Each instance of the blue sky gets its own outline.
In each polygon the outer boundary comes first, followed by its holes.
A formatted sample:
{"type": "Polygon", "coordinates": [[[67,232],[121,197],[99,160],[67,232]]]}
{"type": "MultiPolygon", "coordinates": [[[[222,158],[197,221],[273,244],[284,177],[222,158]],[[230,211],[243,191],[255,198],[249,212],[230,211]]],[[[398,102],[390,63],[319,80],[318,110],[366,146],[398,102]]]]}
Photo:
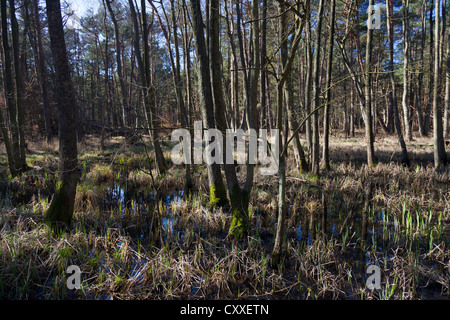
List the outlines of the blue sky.
{"type": "Polygon", "coordinates": [[[82,17],[86,12],[89,8],[93,8],[94,10],[98,8],[101,2],[101,0],[68,0],[67,2],[71,4],[72,8],[78,16],[82,17]]]}

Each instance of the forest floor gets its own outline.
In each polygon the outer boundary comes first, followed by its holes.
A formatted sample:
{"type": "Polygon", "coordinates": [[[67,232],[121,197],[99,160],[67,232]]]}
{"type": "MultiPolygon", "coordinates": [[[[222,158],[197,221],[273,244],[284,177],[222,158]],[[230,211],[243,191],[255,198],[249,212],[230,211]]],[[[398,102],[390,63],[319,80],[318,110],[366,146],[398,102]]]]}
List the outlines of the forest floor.
{"type": "MultiPolygon", "coordinates": [[[[449,170],[440,173],[434,171],[431,139],[417,139],[407,145],[412,164],[409,169],[399,165],[400,149],[395,137],[378,136],[375,145],[379,163],[369,170],[365,164],[365,146],[361,132],[356,138],[332,137],[330,144],[331,170],[323,173],[319,180],[296,173],[291,162],[288,174],[287,194],[288,208],[288,227],[285,259],[281,266],[272,269],[270,262],[276,224],[277,192],[277,176],[264,177],[256,174],[251,203],[251,227],[248,237],[240,242],[226,236],[231,219],[229,208],[208,210],[207,174],[203,166],[193,167],[194,191],[188,195],[183,192],[183,168],[172,166],[165,177],[159,179],[152,167],[151,155],[143,144],[127,145],[121,137],[108,138],[105,152],[98,151],[98,138],[89,136],[79,149],[80,176],[76,201],[76,210],[71,231],[61,235],[53,234],[42,221],[55,187],[58,161],[57,144],[29,144],[28,163],[33,169],[18,178],[8,179],[5,153],[0,151],[0,299],[345,299],[448,299],[450,292],[450,199],[449,170]],[[66,285],[67,267],[74,264],[82,270],[80,290],[69,290],[66,285]],[[366,285],[368,265],[378,265],[381,270],[381,289],[369,290],[366,285]]],[[[245,167],[239,173],[244,179],[245,167]]],[[[165,144],[168,158],[169,145],[165,144]]]]}

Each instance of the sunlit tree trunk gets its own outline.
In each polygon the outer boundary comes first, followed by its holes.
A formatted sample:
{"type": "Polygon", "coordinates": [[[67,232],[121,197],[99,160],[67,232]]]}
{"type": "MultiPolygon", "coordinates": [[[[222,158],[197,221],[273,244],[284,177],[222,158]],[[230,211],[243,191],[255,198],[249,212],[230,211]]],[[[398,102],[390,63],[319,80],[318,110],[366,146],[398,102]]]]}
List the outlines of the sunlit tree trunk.
{"type": "Polygon", "coordinates": [[[434,79],[433,98],[433,132],[434,154],[434,164],[437,169],[444,165],[447,165],[447,156],[444,143],[443,132],[442,115],[441,111],[439,107],[439,73],[440,69],[439,56],[439,11],[439,0],[435,0],[435,49],[434,79]]]}
{"type": "Polygon", "coordinates": [[[266,81],[267,73],[265,69],[266,67],[267,57],[266,59],[267,51],[267,12],[268,0],[263,0],[262,6],[261,25],[261,77],[260,75],[261,81],[260,93],[261,115],[261,128],[267,128],[267,106],[266,81]]]}
{"type": "MultiPolygon", "coordinates": [[[[305,108],[306,114],[310,114],[311,110],[311,92],[312,78],[313,62],[311,50],[311,13],[307,11],[307,17],[306,36],[305,57],[306,61],[305,90],[305,108]]],[[[311,119],[308,119],[305,126],[306,132],[306,136],[308,152],[310,157],[310,161],[312,161],[312,126],[311,119]]]]}
{"type": "Polygon", "coordinates": [[[409,0],[402,0],[403,21],[403,54],[404,58],[403,75],[403,91],[402,102],[405,133],[406,139],[411,142],[412,138],[412,133],[410,121],[409,110],[408,98],[409,90],[409,70],[410,66],[409,62],[410,58],[410,52],[409,29],[409,0]]]}
{"type": "Polygon", "coordinates": [[[428,94],[428,103],[426,107],[425,113],[424,124],[425,136],[429,136],[430,126],[431,112],[433,101],[433,90],[435,82],[434,81],[434,69],[437,62],[435,61],[434,44],[435,43],[434,38],[434,26],[435,22],[433,22],[434,0],[430,0],[430,4],[431,4],[429,13],[430,35],[429,46],[430,58],[429,71],[428,94]]]}
{"type": "Polygon", "coordinates": [[[446,58],[445,81],[445,96],[444,109],[443,132],[444,138],[448,138],[449,136],[449,119],[450,97],[450,33],[447,25],[446,30],[447,28],[447,39],[448,37],[446,52],[446,58]]]}
{"type": "Polygon", "coordinates": [[[115,40],[115,52],[117,68],[117,75],[119,79],[120,89],[121,93],[120,98],[121,96],[120,104],[122,116],[122,125],[124,130],[128,125],[128,121],[127,114],[128,112],[126,90],[123,71],[121,55],[122,50],[121,49],[120,35],[119,26],[116,17],[115,13],[111,5],[111,0],[105,0],[107,8],[114,26],[115,40]]]}
{"type": "MultiPolygon", "coordinates": [[[[316,40],[314,48],[314,67],[312,75],[313,77],[313,100],[314,110],[320,106],[320,95],[321,91],[320,86],[320,74],[319,70],[320,58],[321,47],[322,29],[322,24],[324,8],[323,0],[319,0],[318,15],[317,19],[316,34],[316,40]]],[[[320,165],[320,151],[319,128],[319,112],[318,110],[313,113],[312,120],[312,156],[311,169],[313,176],[319,176],[320,170],[319,163],[320,165]]]]}
{"type": "MultiPolygon", "coordinates": [[[[394,115],[394,123],[397,134],[401,148],[402,152],[402,160],[401,160],[403,164],[409,165],[409,159],[406,144],[403,137],[398,109],[396,93],[396,86],[394,76],[394,52],[393,48],[394,44],[393,37],[393,27],[392,10],[389,9],[387,12],[387,24],[389,44],[389,77],[390,83],[389,98],[392,108],[394,115]]],[[[392,8],[392,4],[393,0],[386,0],[386,4],[387,8],[392,8]]]]}
{"type": "MultiPolygon", "coordinates": [[[[148,0],[153,9],[153,11],[157,18],[166,41],[166,44],[168,51],[170,63],[172,70],[172,77],[176,95],[177,111],[183,127],[187,128],[189,124],[189,115],[185,105],[182,91],[183,89],[183,82],[181,76],[181,66],[178,37],[178,28],[176,18],[175,0],[170,0],[171,10],[171,18],[172,26],[168,25],[168,28],[164,25],[157,9],[154,5],[152,1],[148,0]],[[171,39],[173,35],[175,58],[174,57],[171,45],[171,39]],[[172,32],[170,32],[170,27],[172,27],[172,32]]],[[[190,171],[190,164],[185,164],[185,190],[187,194],[192,187],[192,181],[190,171]]],[[[161,7],[167,22],[169,18],[163,5],[161,7]]]]}
{"type": "Polygon", "coordinates": [[[330,166],[329,151],[329,141],[330,119],[330,107],[329,105],[331,101],[331,88],[332,78],[333,56],[334,41],[335,19],[335,12],[336,0],[332,0],[330,4],[330,14],[331,18],[330,21],[329,38],[328,59],[327,64],[326,87],[325,99],[324,118],[324,141],[323,145],[322,166],[324,170],[329,170],[330,166]]]}
{"type": "Polygon", "coordinates": [[[150,64],[149,31],[147,23],[146,3],[145,0],[141,0],[141,13],[142,19],[143,41],[143,61],[145,84],[144,100],[149,112],[150,127],[153,147],[154,148],[156,164],[159,174],[164,175],[167,170],[167,166],[161,147],[159,140],[159,125],[160,123],[157,118],[154,97],[154,90],[152,84],[150,69],[151,68],[150,64]]]}
{"type": "MultiPolygon", "coordinates": [[[[425,67],[424,59],[424,55],[426,35],[425,25],[426,23],[426,12],[425,7],[426,0],[422,0],[422,4],[421,23],[421,28],[422,30],[420,40],[420,63],[418,73],[417,93],[415,94],[416,100],[416,110],[418,126],[419,133],[421,137],[425,136],[426,132],[425,131],[424,125],[423,109],[422,109],[424,101],[423,97],[424,95],[423,85],[424,71],[424,65],[425,67]]],[[[390,5],[393,6],[393,4],[390,5]]]]}
{"type": "MultiPolygon", "coordinates": [[[[288,126],[286,122],[286,115],[283,111],[284,107],[284,86],[291,71],[293,62],[295,58],[299,45],[305,22],[304,20],[297,25],[296,32],[294,37],[291,51],[289,55],[286,53],[287,47],[283,45],[281,47],[281,56],[285,63],[282,62],[282,72],[278,75],[277,92],[277,106],[276,127],[279,131],[278,134],[280,154],[278,156],[278,162],[279,166],[278,171],[279,176],[278,185],[278,199],[277,222],[276,232],[274,246],[272,252],[272,265],[276,266],[280,264],[282,260],[286,226],[286,212],[287,208],[286,197],[286,162],[288,150],[288,126]],[[284,135],[281,134],[284,127],[284,135]],[[281,140],[283,135],[284,141],[281,140]]],[[[287,32],[288,29],[286,7],[279,1],[279,37],[280,41],[286,41],[288,35],[287,32]]],[[[300,17],[297,16],[296,23],[299,23],[300,17]]],[[[298,127],[293,130],[297,131],[298,127]]]]}

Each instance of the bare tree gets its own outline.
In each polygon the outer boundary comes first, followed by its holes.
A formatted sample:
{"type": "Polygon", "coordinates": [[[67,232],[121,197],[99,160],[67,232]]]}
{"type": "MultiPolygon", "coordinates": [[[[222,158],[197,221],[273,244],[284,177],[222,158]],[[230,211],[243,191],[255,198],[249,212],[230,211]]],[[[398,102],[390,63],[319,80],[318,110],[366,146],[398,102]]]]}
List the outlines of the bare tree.
{"type": "MultiPolygon", "coordinates": [[[[318,15],[317,19],[316,36],[315,44],[314,49],[314,67],[312,75],[313,75],[313,97],[314,109],[317,109],[320,105],[320,82],[319,84],[320,76],[319,68],[320,62],[321,43],[322,31],[322,24],[324,8],[323,0],[319,0],[318,15]]],[[[319,128],[319,111],[314,111],[312,118],[312,160],[311,162],[312,174],[319,177],[320,169],[319,165],[320,163],[320,151],[319,128]]]]}
{"type": "Polygon", "coordinates": [[[406,144],[403,137],[398,109],[396,93],[396,85],[394,77],[394,52],[393,48],[394,44],[393,37],[393,31],[392,6],[393,0],[386,0],[387,14],[387,25],[389,44],[389,78],[390,82],[389,99],[392,106],[394,117],[394,123],[397,134],[402,151],[402,163],[409,165],[409,159],[406,144]]]}
{"type": "Polygon", "coordinates": [[[443,132],[444,138],[448,138],[449,136],[449,120],[450,98],[450,34],[448,25],[450,25],[450,24],[447,24],[447,39],[448,37],[446,52],[446,58],[445,81],[445,96],[444,109],[443,132]]]}
{"type": "Polygon", "coordinates": [[[156,119],[156,113],[153,96],[154,93],[151,87],[150,60],[150,52],[148,42],[148,37],[149,35],[147,21],[147,14],[145,8],[145,0],[141,0],[141,8],[143,48],[143,54],[141,50],[140,31],[136,9],[132,0],[128,0],[134,29],[134,43],[135,55],[139,71],[139,76],[142,86],[142,93],[144,109],[144,113],[148,127],[148,132],[152,138],[152,142],[155,154],[156,163],[158,171],[162,175],[166,173],[167,169],[167,165],[163,155],[159,140],[159,130],[158,125],[159,123],[156,119]]]}
{"type": "Polygon", "coordinates": [[[403,22],[402,29],[403,27],[403,53],[404,57],[403,76],[403,90],[402,101],[405,135],[407,140],[410,141],[412,140],[412,133],[410,121],[409,110],[408,97],[409,91],[409,84],[410,76],[409,78],[410,58],[410,43],[409,39],[410,35],[409,28],[409,0],[402,0],[403,22]]]}
{"type": "Polygon", "coordinates": [[[39,79],[39,83],[41,88],[41,92],[43,105],[45,131],[46,141],[49,142],[53,135],[51,124],[51,112],[48,94],[48,83],[46,69],[46,64],[42,41],[42,30],[40,18],[39,13],[39,8],[38,4],[39,0],[33,0],[36,33],[37,47],[37,53],[38,57],[34,59],[38,62],[38,70],[37,74],[39,79]]]}
{"type": "Polygon", "coordinates": [[[77,106],[74,88],[71,77],[65,42],[61,13],[60,0],[46,0],[48,23],[51,45],[51,50],[55,68],[59,100],[58,109],[60,130],[59,135],[60,144],[59,145],[60,160],[59,167],[59,182],[49,208],[46,214],[46,220],[52,227],[57,228],[70,225],[74,211],[75,199],[78,175],[77,169],[78,163],[77,139],[76,135],[77,129],[77,106]]]}
{"type": "Polygon", "coordinates": [[[444,165],[445,167],[447,164],[447,157],[444,140],[443,133],[442,114],[439,105],[439,74],[440,70],[439,55],[439,45],[440,47],[439,38],[439,0],[435,0],[435,45],[434,52],[435,56],[434,71],[433,103],[433,132],[434,154],[434,164],[437,169],[444,165]]]}
{"type": "Polygon", "coordinates": [[[115,40],[115,52],[117,68],[117,74],[119,81],[121,94],[121,98],[120,102],[122,117],[122,125],[125,130],[128,124],[127,112],[128,114],[127,97],[127,91],[125,85],[123,70],[121,55],[122,50],[121,47],[120,35],[119,26],[115,13],[111,5],[112,0],[105,0],[107,8],[114,26],[115,40]]]}
{"type": "Polygon", "coordinates": [[[16,16],[15,0],[10,0],[11,31],[13,52],[15,83],[15,98],[17,114],[17,124],[19,136],[19,155],[20,163],[18,163],[22,172],[28,170],[28,166],[26,160],[25,144],[24,121],[24,101],[25,85],[22,73],[23,71],[21,67],[19,37],[19,28],[16,16]]]}
{"type": "Polygon", "coordinates": [[[11,51],[8,38],[7,7],[6,1],[1,1],[0,10],[1,10],[1,14],[3,61],[3,76],[6,105],[9,116],[9,122],[11,138],[5,139],[5,144],[10,145],[8,159],[9,157],[9,162],[10,172],[12,176],[18,175],[21,171],[21,167],[19,135],[19,128],[15,98],[14,84],[13,79],[11,55],[11,51]]]}
{"type": "Polygon", "coordinates": [[[332,0],[330,4],[330,17],[329,38],[328,57],[327,64],[326,87],[325,99],[324,118],[324,137],[322,163],[322,167],[326,170],[330,169],[329,149],[330,109],[329,105],[331,100],[331,89],[332,77],[333,55],[334,44],[335,22],[335,11],[336,1],[332,0]]]}
{"type": "MultiPolygon", "coordinates": [[[[195,40],[195,44],[197,55],[197,59],[200,65],[199,79],[200,99],[201,108],[204,126],[206,129],[211,128],[215,128],[214,103],[211,85],[210,66],[209,59],[207,53],[203,28],[204,24],[199,0],[191,0],[192,24],[195,40]]],[[[208,174],[210,193],[210,205],[224,205],[228,203],[227,195],[219,164],[214,163],[208,166],[208,174]]]]}
{"type": "MultiPolygon", "coordinates": [[[[293,62],[300,43],[301,37],[305,23],[305,14],[296,13],[296,17],[295,22],[297,25],[290,55],[283,51],[280,56],[284,57],[282,65],[282,72],[278,75],[277,88],[277,129],[279,130],[278,137],[281,151],[279,155],[279,170],[277,224],[275,240],[274,246],[272,252],[272,265],[277,265],[282,261],[283,249],[283,240],[285,236],[286,223],[286,163],[289,141],[287,137],[288,133],[288,129],[286,124],[286,116],[283,111],[284,103],[284,87],[291,71],[293,62]],[[282,136],[282,130],[284,126],[284,133],[282,136]],[[281,140],[284,135],[284,141],[281,140]]],[[[288,38],[287,17],[286,7],[284,1],[279,1],[279,38],[281,42],[288,38]]],[[[309,2],[306,2],[307,5],[305,9],[309,13],[309,2]]],[[[282,51],[288,48],[284,46],[280,46],[282,51]]],[[[299,128],[295,128],[294,133],[298,132],[299,128]]]]}
{"type": "MultiPolygon", "coordinates": [[[[372,75],[371,71],[372,51],[372,45],[373,30],[368,27],[367,30],[366,56],[365,63],[365,98],[366,132],[367,154],[367,158],[368,166],[371,167],[376,163],[376,160],[374,150],[374,142],[372,108],[372,75]]],[[[369,0],[369,6],[373,6],[375,1],[369,0]]],[[[369,20],[371,21],[373,13],[369,11],[369,20]]]]}

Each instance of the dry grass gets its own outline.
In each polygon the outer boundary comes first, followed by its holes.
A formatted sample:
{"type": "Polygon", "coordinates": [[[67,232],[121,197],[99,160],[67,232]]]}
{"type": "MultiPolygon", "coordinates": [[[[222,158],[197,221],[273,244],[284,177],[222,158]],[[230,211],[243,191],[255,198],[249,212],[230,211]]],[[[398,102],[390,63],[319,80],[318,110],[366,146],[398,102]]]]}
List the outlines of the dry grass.
{"type": "Polygon", "coordinates": [[[153,170],[144,150],[123,149],[122,141],[109,140],[110,149],[101,155],[88,142],[80,154],[81,170],[74,221],[71,231],[57,237],[42,222],[54,185],[54,176],[47,174],[46,160],[56,160],[54,145],[30,160],[31,164],[42,167],[10,183],[3,180],[0,194],[14,198],[3,202],[0,208],[0,296],[4,299],[319,299],[448,299],[450,281],[449,226],[449,205],[448,172],[437,173],[428,166],[430,147],[420,148],[425,141],[419,139],[411,145],[413,166],[408,169],[395,164],[396,155],[390,161],[395,140],[385,137],[376,142],[381,162],[369,171],[365,165],[365,150],[356,139],[332,139],[332,170],[317,180],[297,175],[291,164],[287,188],[289,212],[285,260],[279,268],[272,268],[270,262],[276,224],[277,177],[256,177],[251,206],[252,220],[250,234],[244,241],[233,241],[226,236],[231,217],[228,209],[208,210],[206,171],[199,167],[193,169],[197,190],[188,196],[182,195],[183,170],[172,166],[166,178],[152,180],[148,170],[153,170]],[[369,264],[378,264],[382,271],[382,290],[369,291],[366,287],[366,269],[369,264]],[[82,271],[82,289],[74,291],[66,288],[66,270],[69,265],[78,265],[82,271]],[[373,187],[370,197],[365,194],[369,180],[373,187]]]}

